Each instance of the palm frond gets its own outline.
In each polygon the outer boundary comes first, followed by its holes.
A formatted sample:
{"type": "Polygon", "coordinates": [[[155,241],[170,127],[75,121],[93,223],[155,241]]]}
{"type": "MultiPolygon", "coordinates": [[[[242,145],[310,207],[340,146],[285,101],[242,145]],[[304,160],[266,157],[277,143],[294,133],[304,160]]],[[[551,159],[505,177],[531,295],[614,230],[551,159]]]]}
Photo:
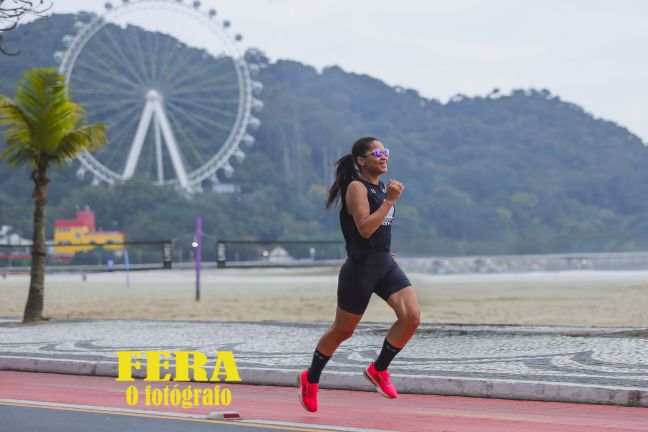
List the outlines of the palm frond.
{"type": "Polygon", "coordinates": [[[85,122],[85,112],[83,108],[72,101],[67,93],[67,87],[64,77],[52,68],[34,68],[26,71],[17,88],[14,100],[0,96],[0,125],[9,126],[1,132],[5,136],[6,148],[0,153],[0,157],[12,165],[20,165],[27,162],[34,166],[52,162],[63,165],[83,150],[95,151],[106,142],[106,126],[101,124],[79,126],[85,122]]]}
{"type": "Polygon", "coordinates": [[[32,128],[33,141],[41,150],[48,151],[52,150],[68,131],[73,130],[81,115],[80,107],[70,100],[66,91],[66,84],[64,78],[54,68],[34,68],[27,71],[16,92],[16,103],[21,106],[28,115],[32,128]]]}
{"type": "Polygon", "coordinates": [[[30,146],[24,144],[32,142],[31,131],[26,113],[12,100],[4,96],[0,96],[0,125],[4,125],[8,126],[2,133],[6,139],[6,149],[0,155],[0,159],[4,159],[12,166],[19,166],[36,156],[34,149],[30,146]]]}
{"type": "Polygon", "coordinates": [[[6,149],[0,153],[0,159],[5,160],[8,165],[14,167],[18,167],[28,163],[33,166],[37,164],[38,161],[31,157],[31,154],[25,151],[23,147],[21,146],[21,142],[17,142],[14,140],[8,139],[6,149]]]}
{"type": "Polygon", "coordinates": [[[64,136],[55,150],[51,155],[51,160],[59,165],[63,165],[78,155],[82,151],[86,150],[91,152],[99,149],[106,141],[106,125],[102,124],[95,124],[78,128],[64,136]]]}

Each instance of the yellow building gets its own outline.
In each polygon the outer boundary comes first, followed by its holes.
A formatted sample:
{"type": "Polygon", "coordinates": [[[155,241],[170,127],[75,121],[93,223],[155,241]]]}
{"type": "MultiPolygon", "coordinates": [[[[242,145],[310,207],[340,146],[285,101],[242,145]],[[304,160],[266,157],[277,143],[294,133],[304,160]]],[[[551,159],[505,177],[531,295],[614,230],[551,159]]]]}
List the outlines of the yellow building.
{"type": "Polygon", "coordinates": [[[111,246],[110,243],[124,243],[124,233],[121,231],[96,231],[94,211],[88,210],[77,210],[75,219],[71,220],[56,220],[54,234],[54,251],[55,255],[67,255],[72,256],[79,252],[89,251],[100,245],[109,250],[123,250],[123,246],[119,245],[111,246]]]}

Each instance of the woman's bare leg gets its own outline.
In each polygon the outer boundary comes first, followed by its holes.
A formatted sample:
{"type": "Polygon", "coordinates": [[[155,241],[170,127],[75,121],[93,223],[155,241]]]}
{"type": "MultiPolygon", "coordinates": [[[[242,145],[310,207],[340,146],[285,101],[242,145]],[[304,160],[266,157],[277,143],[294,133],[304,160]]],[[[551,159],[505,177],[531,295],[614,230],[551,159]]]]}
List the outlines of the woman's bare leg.
{"type": "Polygon", "coordinates": [[[395,311],[397,318],[396,322],[392,326],[386,337],[387,341],[393,346],[400,349],[404,347],[410,339],[420,324],[420,311],[417,298],[413,287],[409,286],[389,296],[387,302],[391,308],[395,311]]]}
{"type": "Polygon", "coordinates": [[[345,311],[338,306],[336,312],[335,320],[331,326],[321,337],[317,345],[317,350],[328,357],[332,356],[342,342],[351,337],[362,317],[362,314],[355,314],[345,311]]]}

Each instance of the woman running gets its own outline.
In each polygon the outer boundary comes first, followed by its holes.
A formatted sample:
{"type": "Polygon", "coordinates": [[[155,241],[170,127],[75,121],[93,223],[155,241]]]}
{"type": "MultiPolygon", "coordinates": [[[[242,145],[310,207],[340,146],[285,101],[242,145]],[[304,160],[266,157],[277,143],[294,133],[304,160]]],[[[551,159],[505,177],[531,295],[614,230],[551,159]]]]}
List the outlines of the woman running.
{"type": "Polygon", "coordinates": [[[329,191],[326,208],[341,200],[340,225],[345,239],[348,258],[341,268],[338,281],[336,320],[319,340],[309,369],[301,372],[297,379],[300,387],[299,399],[306,411],[317,412],[317,394],[320,375],[327,362],[342,342],[351,337],[366,309],[372,293],[378,294],[394,310],[397,318],[384,340],[382,349],[377,359],[364,370],[364,377],[374,385],[379,393],[388,398],[397,398],[397,392],[389,377],[388,365],[409,340],[418,326],[420,317],[418,302],[413,287],[405,274],[396,263],[394,254],[390,252],[391,234],[391,225],[394,215],[394,206],[404,189],[404,184],[391,179],[386,187],[378,178],[388,171],[389,152],[377,138],[365,137],[355,142],[350,153],[338,160],[335,180],[329,191]]]}

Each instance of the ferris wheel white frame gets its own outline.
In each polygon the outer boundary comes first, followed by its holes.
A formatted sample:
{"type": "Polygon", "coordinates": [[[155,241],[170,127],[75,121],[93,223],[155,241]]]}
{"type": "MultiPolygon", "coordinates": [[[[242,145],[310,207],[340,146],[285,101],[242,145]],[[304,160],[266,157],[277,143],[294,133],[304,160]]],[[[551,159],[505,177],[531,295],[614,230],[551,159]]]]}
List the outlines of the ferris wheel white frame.
{"type": "Polygon", "coordinates": [[[216,11],[212,9],[206,12],[200,11],[200,1],[193,1],[187,4],[180,0],[123,0],[119,4],[106,3],[104,15],[90,15],[88,22],[76,21],[75,28],[79,31],[74,35],[68,35],[62,38],[67,51],[55,53],[55,59],[60,62],[59,71],[69,84],[77,59],[89,40],[105,26],[117,18],[130,13],[152,8],[163,9],[182,14],[201,21],[229,50],[236,75],[238,86],[238,107],[234,123],[225,142],[216,153],[200,166],[192,171],[186,173],[179,154],[178,147],[161,103],[163,97],[153,88],[145,95],[146,105],[139,123],[128,158],[124,173],[120,174],[104,165],[87,151],[80,153],[78,157],[83,168],[94,174],[94,185],[102,182],[113,184],[129,179],[134,173],[142,143],[149,127],[153,127],[158,158],[158,178],[161,177],[160,147],[163,135],[177,178],[159,182],[166,184],[176,184],[189,191],[201,190],[201,182],[207,179],[216,185],[219,181],[216,172],[221,169],[226,177],[231,177],[234,169],[229,162],[233,156],[241,162],[246,156],[239,147],[241,143],[251,146],[255,139],[247,132],[248,128],[254,130],[259,127],[260,121],[252,115],[252,111],[259,111],[263,106],[262,102],[254,97],[263,87],[261,83],[252,79],[251,75],[256,73],[260,68],[256,65],[247,63],[245,58],[236,47],[236,43],[242,39],[241,35],[230,36],[228,30],[230,22],[216,20],[216,11]]]}

